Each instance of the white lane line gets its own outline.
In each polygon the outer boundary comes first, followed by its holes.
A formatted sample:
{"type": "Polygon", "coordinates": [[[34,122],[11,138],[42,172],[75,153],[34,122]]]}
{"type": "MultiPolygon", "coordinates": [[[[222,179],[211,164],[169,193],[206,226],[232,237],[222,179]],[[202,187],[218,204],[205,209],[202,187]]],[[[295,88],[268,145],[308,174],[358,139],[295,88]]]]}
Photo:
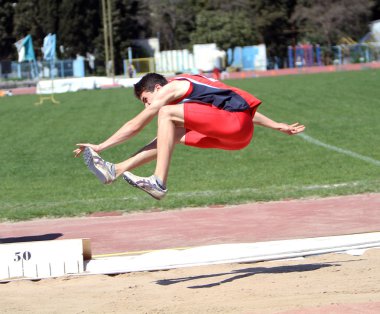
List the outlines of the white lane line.
{"type": "Polygon", "coordinates": [[[330,150],[335,151],[339,153],[344,154],[357,159],[370,163],[377,166],[380,166],[380,161],[367,156],[362,155],[349,150],[344,149],[340,148],[339,147],[324,143],[308,135],[304,134],[297,135],[306,141],[315,145],[323,147],[330,150]]]}
{"type": "MultiPolygon", "coordinates": [[[[315,191],[337,189],[347,187],[353,187],[368,184],[366,181],[358,181],[354,182],[346,182],[331,184],[311,185],[291,186],[272,186],[262,190],[255,188],[243,188],[231,190],[213,190],[195,191],[173,192],[171,193],[172,197],[189,198],[193,197],[204,198],[222,195],[237,195],[247,193],[261,193],[270,190],[286,189],[294,191],[315,190],[315,191]]],[[[150,199],[146,195],[141,193],[140,196],[106,198],[84,199],[75,199],[67,201],[44,201],[28,203],[23,202],[21,203],[4,203],[0,204],[0,210],[12,209],[35,208],[37,207],[42,208],[46,208],[62,206],[74,204],[94,203],[98,203],[114,201],[141,201],[147,198],[150,199]]]]}

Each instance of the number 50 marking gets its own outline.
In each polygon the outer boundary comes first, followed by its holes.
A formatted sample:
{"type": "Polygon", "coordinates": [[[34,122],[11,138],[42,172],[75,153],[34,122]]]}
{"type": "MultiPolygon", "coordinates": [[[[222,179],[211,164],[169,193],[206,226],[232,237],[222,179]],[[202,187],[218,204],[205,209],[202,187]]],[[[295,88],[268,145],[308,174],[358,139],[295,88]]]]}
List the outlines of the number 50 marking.
{"type": "Polygon", "coordinates": [[[24,251],[26,252],[15,252],[15,256],[14,261],[17,262],[18,262],[22,260],[27,261],[31,259],[31,253],[28,251],[24,251]]]}

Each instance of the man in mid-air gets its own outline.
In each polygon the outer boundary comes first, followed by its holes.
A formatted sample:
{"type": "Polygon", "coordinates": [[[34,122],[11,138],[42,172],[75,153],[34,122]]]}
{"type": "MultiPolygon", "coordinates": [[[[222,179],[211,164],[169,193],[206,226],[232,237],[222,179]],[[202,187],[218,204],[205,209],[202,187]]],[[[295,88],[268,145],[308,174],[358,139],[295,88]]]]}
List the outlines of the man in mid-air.
{"type": "Polygon", "coordinates": [[[144,103],[145,109],[125,124],[105,141],[99,144],[80,143],[74,153],[77,158],[83,151],[85,161],[90,171],[104,184],[109,184],[116,180],[121,174],[129,184],[146,192],[159,201],[166,195],[168,174],[172,154],[176,144],[182,144],[202,148],[212,148],[228,150],[241,150],[249,144],[253,135],[254,125],[261,125],[291,135],[297,134],[304,131],[305,126],[298,123],[290,124],[276,122],[256,111],[261,101],[247,92],[237,88],[223,84],[222,82],[199,75],[183,75],[175,77],[169,81],[162,75],[155,73],[148,73],[139,82],[134,85],[135,96],[144,103]],[[157,137],[127,160],[116,164],[103,160],[98,153],[127,141],[140,132],[158,114],[158,121],[157,137]],[[155,173],[149,177],[140,177],[133,174],[129,171],[156,159],[155,173]]]}

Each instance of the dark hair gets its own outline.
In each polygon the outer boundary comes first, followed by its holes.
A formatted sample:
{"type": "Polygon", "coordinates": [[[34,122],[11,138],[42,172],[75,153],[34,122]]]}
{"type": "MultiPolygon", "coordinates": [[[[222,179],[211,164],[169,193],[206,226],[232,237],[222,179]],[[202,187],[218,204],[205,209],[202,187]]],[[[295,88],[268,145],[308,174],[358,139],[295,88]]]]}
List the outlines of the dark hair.
{"type": "Polygon", "coordinates": [[[134,91],[135,95],[139,100],[141,96],[141,95],[144,91],[153,92],[156,84],[158,84],[162,86],[166,85],[168,82],[165,77],[157,73],[146,73],[148,74],[144,75],[138,83],[134,84],[134,91]]]}

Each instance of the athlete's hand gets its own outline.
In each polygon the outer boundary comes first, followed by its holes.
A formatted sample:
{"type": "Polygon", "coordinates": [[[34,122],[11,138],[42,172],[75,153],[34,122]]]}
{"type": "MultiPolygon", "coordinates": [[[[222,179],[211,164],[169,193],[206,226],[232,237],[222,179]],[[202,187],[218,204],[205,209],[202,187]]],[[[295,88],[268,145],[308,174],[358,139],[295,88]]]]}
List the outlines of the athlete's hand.
{"type": "Polygon", "coordinates": [[[289,125],[284,123],[280,123],[278,129],[281,132],[285,134],[292,135],[298,134],[304,131],[305,130],[305,126],[298,123],[293,123],[295,124],[289,125]]]}
{"type": "Polygon", "coordinates": [[[74,157],[79,157],[82,153],[85,148],[88,147],[92,148],[96,153],[100,152],[100,145],[98,145],[87,143],[80,143],[75,145],[79,147],[73,151],[74,155],[74,157]]]}

